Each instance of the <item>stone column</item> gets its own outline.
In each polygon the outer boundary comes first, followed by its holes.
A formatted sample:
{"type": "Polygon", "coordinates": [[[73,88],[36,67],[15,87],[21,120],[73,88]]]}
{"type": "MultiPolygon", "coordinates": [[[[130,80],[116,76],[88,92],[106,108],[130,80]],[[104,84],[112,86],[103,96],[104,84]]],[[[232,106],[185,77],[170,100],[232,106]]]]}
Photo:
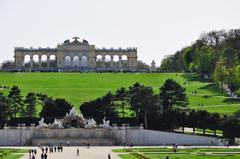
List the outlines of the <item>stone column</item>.
{"type": "Polygon", "coordinates": [[[110,56],[110,68],[113,69],[113,56],[110,56]]]}
{"type": "Polygon", "coordinates": [[[131,57],[127,57],[127,66],[130,70],[131,68],[131,60],[132,58],[131,57]]]}
{"type": "Polygon", "coordinates": [[[43,67],[42,66],[41,56],[40,55],[38,56],[39,62],[38,60],[39,63],[39,67],[43,67]]]}
{"type": "Polygon", "coordinates": [[[105,56],[102,56],[102,67],[105,68],[105,56]]]}
{"type": "Polygon", "coordinates": [[[50,56],[47,56],[47,67],[50,67],[50,56]]]}
{"type": "Polygon", "coordinates": [[[30,68],[33,68],[33,56],[30,56],[30,68]]]}
{"type": "Polygon", "coordinates": [[[119,67],[121,70],[122,66],[122,58],[123,57],[119,56],[119,67]]]}
{"type": "Polygon", "coordinates": [[[15,49],[14,54],[15,66],[18,68],[24,67],[24,56],[21,51],[16,51],[15,49]]]}
{"type": "Polygon", "coordinates": [[[74,57],[70,57],[70,66],[73,67],[74,67],[74,57]]]}

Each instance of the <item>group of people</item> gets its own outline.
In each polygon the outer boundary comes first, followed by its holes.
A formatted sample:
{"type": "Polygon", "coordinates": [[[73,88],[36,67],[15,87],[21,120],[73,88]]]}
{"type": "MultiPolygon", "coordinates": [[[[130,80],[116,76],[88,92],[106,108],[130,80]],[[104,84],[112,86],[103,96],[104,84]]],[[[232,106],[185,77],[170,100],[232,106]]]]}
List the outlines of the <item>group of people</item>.
{"type": "Polygon", "coordinates": [[[37,155],[37,150],[35,149],[29,149],[29,159],[35,159],[36,153],[37,155]]]}
{"type": "Polygon", "coordinates": [[[47,159],[47,153],[49,152],[50,153],[63,152],[63,147],[61,143],[59,146],[48,145],[50,146],[43,148],[45,147],[40,146],[40,147],[42,150],[41,159],[47,159]]]}

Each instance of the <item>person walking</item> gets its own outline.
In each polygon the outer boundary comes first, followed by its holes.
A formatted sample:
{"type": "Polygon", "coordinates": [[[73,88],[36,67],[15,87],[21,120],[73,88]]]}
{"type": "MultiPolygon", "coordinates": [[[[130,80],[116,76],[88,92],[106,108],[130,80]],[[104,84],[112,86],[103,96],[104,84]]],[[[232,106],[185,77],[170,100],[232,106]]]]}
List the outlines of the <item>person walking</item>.
{"type": "Polygon", "coordinates": [[[44,153],[41,154],[41,159],[44,159],[44,153]]]}
{"type": "Polygon", "coordinates": [[[108,159],[111,159],[111,156],[109,152],[108,157],[108,159]]]}
{"type": "Polygon", "coordinates": [[[46,153],[48,153],[48,147],[45,148],[46,153]]]}
{"type": "Polygon", "coordinates": [[[44,159],[47,159],[48,155],[47,157],[47,153],[44,154],[44,159]]]}
{"type": "Polygon", "coordinates": [[[79,150],[78,148],[77,150],[77,156],[79,156],[80,155],[79,150]]]}
{"type": "Polygon", "coordinates": [[[31,155],[32,153],[31,149],[29,149],[29,158],[31,159],[31,155]]]}

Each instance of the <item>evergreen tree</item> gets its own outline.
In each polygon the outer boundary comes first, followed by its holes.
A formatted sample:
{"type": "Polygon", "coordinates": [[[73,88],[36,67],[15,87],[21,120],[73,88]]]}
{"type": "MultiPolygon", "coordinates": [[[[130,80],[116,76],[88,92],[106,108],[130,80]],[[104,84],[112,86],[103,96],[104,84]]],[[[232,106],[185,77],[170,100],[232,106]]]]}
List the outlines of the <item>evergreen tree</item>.
{"type": "Polygon", "coordinates": [[[188,105],[188,97],[187,99],[185,88],[184,88],[179,84],[175,81],[171,79],[167,79],[163,85],[160,89],[160,100],[163,107],[163,111],[168,111],[174,109],[182,109],[187,107],[188,105]]]}
{"type": "Polygon", "coordinates": [[[158,97],[153,95],[155,94],[154,93],[152,87],[146,87],[143,85],[139,85],[141,84],[137,83],[132,86],[134,87],[130,87],[130,104],[132,109],[136,114],[137,119],[139,122],[139,118],[143,118],[144,120],[145,128],[148,128],[148,125],[147,118],[150,113],[156,111],[157,106],[159,105],[158,102],[158,97]]]}
{"type": "Polygon", "coordinates": [[[36,98],[37,100],[35,93],[31,92],[29,93],[28,93],[25,100],[24,101],[24,102],[26,106],[25,105],[24,113],[23,113],[25,117],[30,117],[30,118],[35,116],[36,110],[36,98]]]}
{"type": "Polygon", "coordinates": [[[7,99],[3,94],[4,93],[0,93],[0,120],[7,119],[8,115],[7,114],[8,105],[6,104],[8,104],[7,99]]]}
{"type": "Polygon", "coordinates": [[[10,100],[10,105],[8,106],[10,106],[8,110],[9,114],[11,118],[13,117],[17,117],[16,116],[17,113],[21,113],[23,110],[23,105],[24,107],[22,96],[20,94],[21,91],[20,90],[17,86],[13,86],[9,92],[8,96],[9,102],[10,100]]]}
{"type": "Polygon", "coordinates": [[[114,98],[115,98],[114,100],[121,103],[119,105],[120,107],[120,111],[123,118],[125,115],[125,109],[127,109],[127,106],[129,98],[129,91],[128,91],[123,87],[122,87],[116,91],[114,98]]]}

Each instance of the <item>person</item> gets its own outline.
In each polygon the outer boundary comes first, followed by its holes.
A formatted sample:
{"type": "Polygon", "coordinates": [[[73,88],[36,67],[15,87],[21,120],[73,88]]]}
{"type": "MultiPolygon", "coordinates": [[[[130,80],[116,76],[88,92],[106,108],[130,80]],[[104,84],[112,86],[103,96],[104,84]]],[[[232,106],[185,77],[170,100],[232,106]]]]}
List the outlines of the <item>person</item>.
{"type": "Polygon", "coordinates": [[[35,159],[35,157],[36,156],[32,155],[32,159],[35,159]]]}
{"type": "Polygon", "coordinates": [[[87,147],[88,150],[90,148],[90,144],[88,142],[87,147]]]}
{"type": "Polygon", "coordinates": [[[67,144],[68,148],[70,145],[70,141],[68,141],[67,144]]]}
{"type": "Polygon", "coordinates": [[[111,159],[110,152],[108,155],[108,159],[111,159]]]}
{"type": "Polygon", "coordinates": [[[42,152],[41,157],[41,159],[44,159],[44,154],[42,152]]]}
{"type": "Polygon", "coordinates": [[[47,153],[44,154],[44,159],[47,159],[47,153]]]}
{"type": "Polygon", "coordinates": [[[48,153],[48,147],[45,148],[46,153],[48,153]]]}
{"type": "Polygon", "coordinates": [[[63,146],[60,147],[61,152],[63,152],[63,146]]]}
{"type": "Polygon", "coordinates": [[[30,148],[29,151],[29,158],[31,158],[31,153],[32,153],[30,148]]]}
{"type": "Polygon", "coordinates": [[[165,159],[169,159],[169,155],[168,157],[167,155],[165,159]]]}
{"type": "Polygon", "coordinates": [[[81,155],[79,153],[79,149],[77,149],[77,156],[81,155]]]}
{"type": "Polygon", "coordinates": [[[35,148],[34,152],[35,156],[37,154],[37,150],[35,148]]]}
{"type": "Polygon", "coordinates": [[[56,154],[57,147],[55,145],[54,150],[56,154]]]}

